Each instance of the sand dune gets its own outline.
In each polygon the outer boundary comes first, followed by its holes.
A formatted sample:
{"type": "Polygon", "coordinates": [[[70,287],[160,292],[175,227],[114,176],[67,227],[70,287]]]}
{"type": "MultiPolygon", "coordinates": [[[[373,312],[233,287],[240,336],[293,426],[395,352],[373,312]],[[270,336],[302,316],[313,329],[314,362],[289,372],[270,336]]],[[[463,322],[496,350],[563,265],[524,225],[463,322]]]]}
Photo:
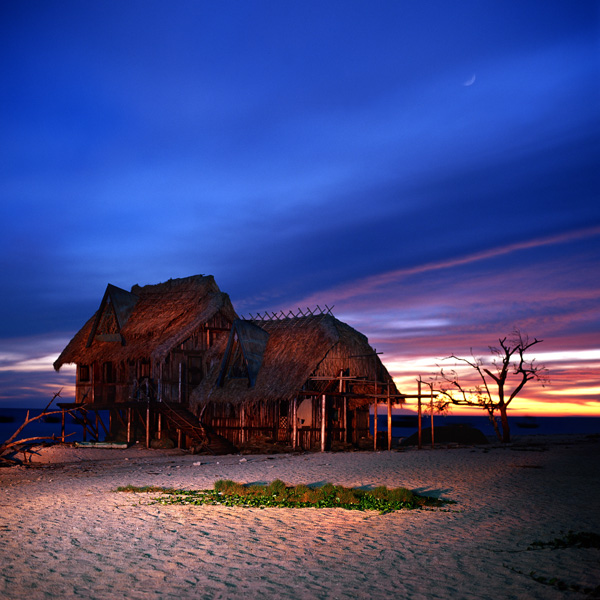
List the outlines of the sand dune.
{"type": "Polygon", "coordinates": [[[527,549],[534,541],[548,541],[572,531],[600,532],[600,442],[591,438],[532,438],[509,447],[409,450],[401,452],[278,455],[270,456],[195,456],[174,451],[76,449],[55,447],[42,449],[31,467],[0,468],[0,596],[5,599],[70,598],[379,598],[538,598],[542,599],[584,597],[573,590],[577,585],[592,588],[599,585],[600,550],[595,548],[527,549]],[[222,477],[251,483],[279,478],[290,483],[332,482],[349,486],[401,486],[456,501],[449,511],[408,511],[383,514],[335,509],[253,509],[199,506],[162,506],[151,503],[151,496],[113,492],[120,485],[160,485],[187,488],[207,488],[222,477]],[[570,588],[565,591],[535,580],[557,578],[570,588]]]}

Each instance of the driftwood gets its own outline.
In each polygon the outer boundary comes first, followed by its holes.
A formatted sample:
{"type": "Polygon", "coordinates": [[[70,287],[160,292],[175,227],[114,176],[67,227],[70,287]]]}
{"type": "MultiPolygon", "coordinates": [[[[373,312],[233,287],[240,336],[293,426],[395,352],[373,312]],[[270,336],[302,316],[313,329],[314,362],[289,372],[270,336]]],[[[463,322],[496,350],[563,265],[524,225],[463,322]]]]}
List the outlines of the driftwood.
{"type": "Polygon", "coordinates": [[[35,417],[31,417],[28,410],[25,420],[21,426],[17,429],[13,435],[4,442],[0,444],[0,461],[8,461],[15,464],[18,461],[7,455],[22,452],[26,461],[27,457],[27,453],[29,453],[29,459],[32,453],[29,449],[31,442],[40,441],[51,441],[55,442],[59,440],[54,434],[51,436],[40,436],[25,438],[18,437],[25,427],[31,423],[47,416],[58,414],[62,414],[61,410],[52,411],[48,412],[48,410],[56,398],[60,396],[62,389],[55,393],[50,401],[41,413],[35,417]]]}

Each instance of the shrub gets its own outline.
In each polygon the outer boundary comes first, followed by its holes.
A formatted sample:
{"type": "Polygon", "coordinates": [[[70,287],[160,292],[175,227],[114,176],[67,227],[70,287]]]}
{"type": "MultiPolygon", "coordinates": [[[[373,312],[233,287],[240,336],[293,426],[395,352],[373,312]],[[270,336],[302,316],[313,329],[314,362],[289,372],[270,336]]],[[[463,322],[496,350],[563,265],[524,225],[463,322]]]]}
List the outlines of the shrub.
{"type": "Polygon", "coordinates": [[[281,495],[285,493],[287,487],[286,483],[279,479],[276,479],[268,485],[265,489],[265,493],[272,495],[281,495]]]}
{"type": "Polygon", "coordinates": [[[233,506],[274,507],[323,507],[365,510],[376,510],[383,512],[409,508],[417,508],[425,506],[441,506],[448,502],[419,496],[404,488],[388,489],[384,485],[370,491],[333,485],[329,482],[317,489],[303,484],[289,487],[281,480],[276,480],[267,485],[247,485],[229,480],[218,480],[214,486],[214,490],[200,490],[192,491],[169,489],[150,486],[143,488],[125,486],[117,491],[148,492],[159,492],[164,495],[156,500],[163,504],[222,505],[233,506]]]}

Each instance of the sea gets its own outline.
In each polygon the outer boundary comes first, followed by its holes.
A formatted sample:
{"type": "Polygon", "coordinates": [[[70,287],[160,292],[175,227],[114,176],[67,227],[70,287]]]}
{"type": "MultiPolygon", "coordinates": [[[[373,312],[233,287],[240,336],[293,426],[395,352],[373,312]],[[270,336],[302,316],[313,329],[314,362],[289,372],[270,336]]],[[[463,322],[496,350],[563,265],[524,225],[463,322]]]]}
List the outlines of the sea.
{"type": "MultiPolygon", "coordinates": [[[[27,425],[20,433],[17,439],[22,439],[34,437],[44,437],[51,438],[53,435],[60,439],[61,431],[61,414],[59,413],[43,417],[27,425]]],[[[24,422],[27,416],[28,409],[18,408],[8,408],[0,407],[0,442],[7,441],[24,422]]],[[[83,428],[75,423],[72,416],[67,414],[65,418],[65,433],[67,434],[66,441],[71,442],[83,440],[83,428]]],[[[40,415],[44,409],[37,408],[28,410],[30,418],[40,415]]]]}
{"type": "MultiPolygon", "coordinates": [[[[513,416],[509,414],[509,424],[511,437],[519,436],[569,434],[591,435],[600,433],[600,417],[591,417],[573,416],[555,417],[513,416]]],[[[434,429],[441,426],[464,425],[470,426],[478,429],[487,436],[495,437],[493,426],[486,415],[477,416],[447,415],[434,415],[434,429]]],[[[414,415],[392,415],[392,438],[405,438],[418,431],[418,416],[414,415]]],[[[378,414],[378,431],[387,431],[387,414],[378,414]]],[[[427,428],[431,426],[431,416],[423,416],[422,421],[422,427],[427,428]]],[[[373,431],[374,417],[370,414],[371,431],[373,431]]]]}
{"type": "MultiPolygon", "coordinates": [[[[509,422],[512,437],[526,435],[578,434],[583,435],[600,434],[600,417],[526,417],[509,415],[509,422]]],[[[61,437],[61,414],[54,414],[30,423],[19,435],[19,439],[34,437],[61,437]]],[[[495,436],[493,428],[487,416],[434,415],[434,427],[462,424],[477,428],[487,436],[495,436]]],[[[6,441],[26,419],[27,409],[0,407],[0,442],[6,441]]],[[[392,415],[392,437],[397,438],[407,438],[418,430],[417,415],[392,415]]],[[[75,423],[72,416],[67,414],[65,429],[67,435],[66,442],[83,441],[83,428],[75,423]]],[[[378,432],[387,431],[387,414],[378,414],[378,432]]],[[[41,415],[42,409],[30,409],[30,417],[41,415]]],[[[423,428],[430,427],[430,416],[422,419],[423,428]]],[[[371,413],[371,433],[373,430],[374,419],[371,413]]],[[[101,410],[101,418],[107,423],[107,415],[103,415],[101,410]]]]}

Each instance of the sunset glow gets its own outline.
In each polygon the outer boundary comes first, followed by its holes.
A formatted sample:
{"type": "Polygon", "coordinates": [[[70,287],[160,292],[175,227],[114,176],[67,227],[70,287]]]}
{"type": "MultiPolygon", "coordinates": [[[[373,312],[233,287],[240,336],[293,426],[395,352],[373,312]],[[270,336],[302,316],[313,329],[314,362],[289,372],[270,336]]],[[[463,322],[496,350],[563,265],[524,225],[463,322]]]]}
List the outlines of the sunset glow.
{"type": "Polygon", "coordinates": [[[0,19],[1,63],[4,83],[0,110],[0,254],[3,258],[0,335],[0,406],[41,406],[61,387],[63,397],[73,397],[73,370],[54,373],[51,365],[68,341],[96,311],[108,282],[124,289],[202,273],[212,274],[239,314],[330,305],[335,316],[368,336],[404,394],[416,393],[416,378],[433,378],[448,355],[489,357],[489,348],[515,329],[543,341],[531,355],[549,369],[549,385],[529,384],[511,407],[515,414],[600,416],[600,156],[598,13],[594,2],[523,2],[498,5],[470,1],[456,3],[342,2],[160,3],[84,3],[68,0],[60,3],[10,3],[0,19]]]}

